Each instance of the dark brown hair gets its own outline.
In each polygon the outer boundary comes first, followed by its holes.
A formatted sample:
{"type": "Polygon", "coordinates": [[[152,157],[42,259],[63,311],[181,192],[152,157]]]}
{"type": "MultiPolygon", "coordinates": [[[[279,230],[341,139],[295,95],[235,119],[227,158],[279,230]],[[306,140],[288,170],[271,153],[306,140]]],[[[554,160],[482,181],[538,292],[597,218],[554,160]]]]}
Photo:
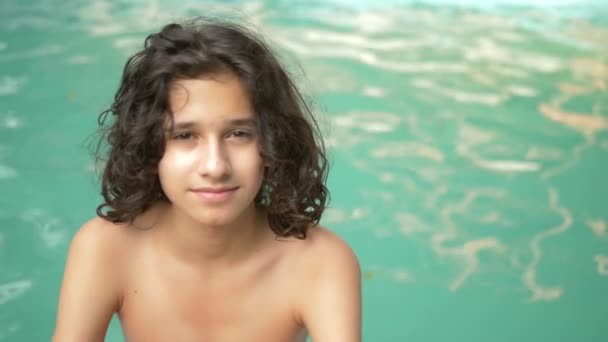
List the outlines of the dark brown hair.
{"type": "Polygon", "coordinates": [[[309,226],[318,224],[330,195],[325,185],[329,167],[319,127],[307,103],[286,71],[263,39],[241,25],[215,19],[197,18],[188,22],[167,24],[157,33],[150,34],[145,40],[144,48],[129,58],[124,68],[121,82],[111,106],[99,115],[98,121],[102,137],[96,149],[97,158],[105,162],[101,180],[101,191],[104,201],[96,210],[99,216],[116,223],[130,222],[157,201],[168,201],[161,187],[158,176],[158,164],[163,155],[165,146],[164,124],[169,110],[168,91],[172,80],[211,76],[224,72],[231,72],[238,76],[252,101],[261,138],[260,145],[261,155],[267,165],[262,188],[254,201],[268,210],[270,227],[276,235],[283,237],[293,236],[304,239],[309,226]]]}

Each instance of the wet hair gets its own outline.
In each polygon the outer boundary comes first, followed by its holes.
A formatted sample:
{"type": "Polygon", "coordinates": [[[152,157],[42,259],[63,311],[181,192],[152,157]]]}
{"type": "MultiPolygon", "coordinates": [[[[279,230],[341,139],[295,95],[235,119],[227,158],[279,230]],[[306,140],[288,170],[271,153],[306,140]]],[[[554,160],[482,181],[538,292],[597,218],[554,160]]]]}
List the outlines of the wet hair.
{"type": "Polygon", "coordinates": [[[97,215],[115,223],[131,222],[157,201],[169,201],[162,189],[158,175],[158,165],[164,153],[166,122],[173,122],[169,108],[169,89],[173,80],[207,77],[229,72],[237,76],[246,90],[254,108],[257,127],[260,133],[260,152],[266,166],[262,186],[255,199],[256,204],[267,208],[270,228],[277,236],[306,238],[308,229],[318,224],[330,195],[326,186],[328,162],[319,126],[307,102],[284,67],[260,35],[235,23],[216,19],[198,18],[185,22],[167,24],[159,32],[147,35],[143,49],[131,56],[124,67],[121,82],[110,107],[99,115],[98,122],[102,137],[97,146],[96,154],[99,161],[105,162],[101,175],[101,192],[104,202],[97,207],[97,215]]]}

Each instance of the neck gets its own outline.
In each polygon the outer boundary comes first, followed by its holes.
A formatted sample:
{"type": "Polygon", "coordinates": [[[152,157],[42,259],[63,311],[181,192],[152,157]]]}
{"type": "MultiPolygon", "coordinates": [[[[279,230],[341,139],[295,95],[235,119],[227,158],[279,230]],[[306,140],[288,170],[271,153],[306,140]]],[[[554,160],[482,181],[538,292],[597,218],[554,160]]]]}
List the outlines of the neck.
{"type": "Polygon", "coordinates": [[[211,270],[216,268],[220,269],[230,265],[234,265],[246,259],[259,248],[260,244],[264,237],[268,237],[271,231],[268,226],[266,212],[253,206],[228,226],[206,226],[202,225],[174,207],[169,205],[165,208],[164,213],[157,223],[161,237],[159,242],[171,254],[180,260],[201,269],[211,270]]]}

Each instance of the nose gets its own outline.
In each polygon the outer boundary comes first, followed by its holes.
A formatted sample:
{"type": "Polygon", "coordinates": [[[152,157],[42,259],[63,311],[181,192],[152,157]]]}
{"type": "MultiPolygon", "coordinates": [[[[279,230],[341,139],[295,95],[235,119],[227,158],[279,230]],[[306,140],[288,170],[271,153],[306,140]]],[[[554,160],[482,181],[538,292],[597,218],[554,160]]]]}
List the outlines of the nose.
{"type": "Polygon", "coordinates": [[[216,180],[223,180],[229,176],[231,171],[231,166],[229,156],[225,146],[218,139],[208,139],[206,144],[202,144],[201,159],[199,165],[199,174],[204,177],[216,180]]]}

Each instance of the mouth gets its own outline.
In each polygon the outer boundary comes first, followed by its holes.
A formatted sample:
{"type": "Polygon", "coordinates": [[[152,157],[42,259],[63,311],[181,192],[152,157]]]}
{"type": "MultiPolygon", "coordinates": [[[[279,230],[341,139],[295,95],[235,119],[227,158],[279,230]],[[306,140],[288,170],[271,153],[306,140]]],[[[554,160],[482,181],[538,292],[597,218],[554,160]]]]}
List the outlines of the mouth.
{"type": "Polygon", "coordinates": [[[191,190],[197,197],[205,201],[210,202],[219,202],[227,200],[239,187],[225,187],[223,188],[197,188],[191,190]]]}

